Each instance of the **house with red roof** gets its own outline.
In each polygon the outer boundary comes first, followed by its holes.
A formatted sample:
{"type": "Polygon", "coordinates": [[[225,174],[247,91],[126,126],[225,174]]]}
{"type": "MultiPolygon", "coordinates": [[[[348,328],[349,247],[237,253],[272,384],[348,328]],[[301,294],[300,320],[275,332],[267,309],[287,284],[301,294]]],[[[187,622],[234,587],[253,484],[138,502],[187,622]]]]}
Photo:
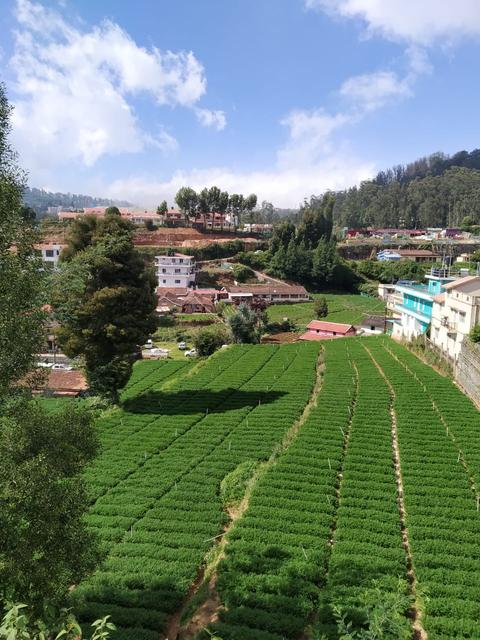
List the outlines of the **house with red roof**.
{"type": "Polygon", "coordinates": [[[307,331],[300,336],[300,340],[315,341],[345,337],[356,336],[356,331],[353,325],[348,324],[328,322],[327,321],[313,320],[307,326],[307,331]]]}

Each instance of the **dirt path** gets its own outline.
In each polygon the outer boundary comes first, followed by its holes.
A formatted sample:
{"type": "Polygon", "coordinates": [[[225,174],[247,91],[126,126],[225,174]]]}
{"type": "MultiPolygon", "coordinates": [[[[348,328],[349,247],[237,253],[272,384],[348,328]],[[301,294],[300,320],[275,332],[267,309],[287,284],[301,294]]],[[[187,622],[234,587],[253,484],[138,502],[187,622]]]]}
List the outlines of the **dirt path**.
{"type": "Polygon", "coordinates": [[[223,533],[216,537],[213,541],[216,545],[215,556],[200,574],[193,585],[182,607],[172,617],[169,623],[165,640],[193,640],[200,631],[217,620],[223,606],[216,588],[217,577],[216,572],[218,564],[225,554],[225,548],[228,543],[227,535],[232,529],[248,508],[250,497],[258,481],[287,449],[294,440],[316,404],[323,380],[323,349],[319,354],[316,370],[316,380],[309,401],[305,406],[301,416],[292,426],[285,435],[282,441],[274,450],[267,461],[259,466],[248,484],[244,497],[236,509],[228,511],[231,519],[223,533]],[[194,602],[199,592],[206,587],[206,595],[199,602],[190,618],[186,624],[181,624],[182,617],[194,602]]]}
{"type": "Polygon", "coordinates": [[[398,438],[397,419],[394,407],[396,396],[395,391],[384,371],[375,359],[369,349],[364,344],[362,345],[388,386],[390,394],[390,407],[392,442],[392,451],[396,483],[397,487],[397,500],[400,522],[402,541],[406,556],[407,568],[407,576],[410,587],[411,594],[414,599],[414,605],[411,610],[412,620],[412,626],[415,640],[427,640],[428,636],[422,624],[422,614],[418,600],[418,586],[408,534],[406,522],[406,513],[404,499],[404,491],[398,438]]]}

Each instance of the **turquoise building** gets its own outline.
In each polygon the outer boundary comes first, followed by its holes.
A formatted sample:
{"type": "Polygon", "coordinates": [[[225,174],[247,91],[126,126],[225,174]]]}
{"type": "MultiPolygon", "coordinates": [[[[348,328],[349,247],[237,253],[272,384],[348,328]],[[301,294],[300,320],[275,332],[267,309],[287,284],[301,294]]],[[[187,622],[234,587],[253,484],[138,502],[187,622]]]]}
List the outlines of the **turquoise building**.
{"type": "Polygon", "coordinates": [[[395,287],[395,296],[396,300],[392,331],[394,337],[410,339],[426,332],[430,324],[432,315],[434,297],[443,292],[446,284],[455,280],[457,276],[449,275],[448,269],[438,268],[432,268],[430,274],[426,275],[427,285],[410,281],[398,281],[395,287]]]}

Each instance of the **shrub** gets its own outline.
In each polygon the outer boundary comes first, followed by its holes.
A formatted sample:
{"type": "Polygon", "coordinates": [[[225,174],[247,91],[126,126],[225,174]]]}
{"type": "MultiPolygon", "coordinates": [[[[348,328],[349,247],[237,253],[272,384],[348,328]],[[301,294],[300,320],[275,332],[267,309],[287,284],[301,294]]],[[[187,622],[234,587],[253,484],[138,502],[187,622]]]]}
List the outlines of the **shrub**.
{"type": "Polygon", "coordinates": [[[254,271],[250,267],[240,264],[236,264],[233,268],[234,277],[236,281],[243,283],[255,277],[254,271]]]}
{"type": "Polygon", "coordinates": [[[193,340],[194,346],[197,351],[199,356],[210,356],[225,343],[228,342],[227,332],[223,326],[212,326],[201,329],[197,332],[193,340]]]}
{"type": "Polygon", "coordinates": [[[470,338],[472,342],[476,343],[480,342],[480,325],[475,325],[472,329],[470,333],[470,338]]]}
{"type": "Polygon", "coordinates": [[[314,305],[314,311],[317,318],[317,319],[325,317],[328,315],[328,304],[326,298],[323,296],[315,300],[314,305]]]}

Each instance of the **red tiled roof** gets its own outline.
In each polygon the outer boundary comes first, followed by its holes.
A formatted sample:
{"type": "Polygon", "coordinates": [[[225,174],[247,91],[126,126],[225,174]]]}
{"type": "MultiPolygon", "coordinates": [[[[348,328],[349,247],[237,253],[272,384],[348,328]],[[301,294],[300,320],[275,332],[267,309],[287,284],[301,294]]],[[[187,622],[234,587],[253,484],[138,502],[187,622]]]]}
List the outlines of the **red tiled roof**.
{"type": "Polygon", "coordinates": [[[333,323],[331,322],[314,320],[310,322],[306,327],[310,330],[328,331],[337,333],[344,334],[354,329],[353,325],[340,323],[333,323]]]}
{"type": "Polygon", "coordinates": [[[470,283],[477,281],[480,288],[480,276],[467,276],[462,278],[462,277],[458,278],[454,281],[445,285],[443,289],[448,290],[460,287],[465,284],[470,283]]]}
{"type": "Polygon", "coordinates": [[[427,257],[435,257],[438,255],[431,250],[413,249],[400,249],[396,252],[402,256],[427,257]]]}
{"type": "Polygon", "coordinates": [[[443,293],[439,294],[438,294],[432,298],[434,302],[442,304],[445,300],[445,294],[443,293]]]}
{"type": "Polygon", "coordinates": [[[271,285],[231,286],[226,287],[229,293],[250,293],[254,295],[283,294],[301,294],[306,296],[309,294],[304,287],[300,285],[276,284],[271,285]]]}

